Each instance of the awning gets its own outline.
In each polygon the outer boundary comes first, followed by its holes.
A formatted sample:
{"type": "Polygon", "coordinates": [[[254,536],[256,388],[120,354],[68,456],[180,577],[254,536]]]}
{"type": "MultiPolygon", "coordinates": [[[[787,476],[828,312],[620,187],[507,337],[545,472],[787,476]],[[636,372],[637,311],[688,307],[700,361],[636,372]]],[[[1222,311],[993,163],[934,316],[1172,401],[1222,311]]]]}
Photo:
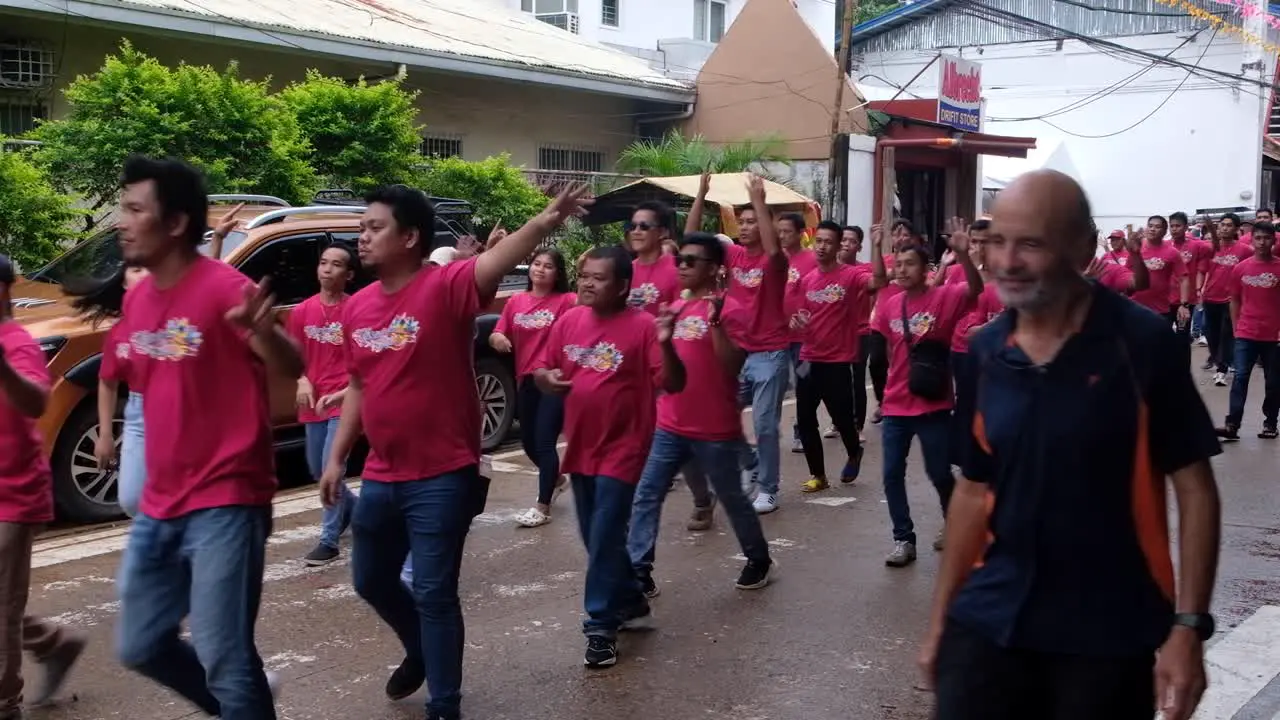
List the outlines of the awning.
{"type": "MultiPolygon", "coordinates": [[[[674,206],[695,198],[701,181],[701,175],[645,178],[615,189],[597,197],[583,222],[589,226],[629,220],[636,205],[647,200],[660,200],[674,206]]],[[[706,201],[718,206],[727,225],[731,224],[734,208],[748,205],[750,201],[747,192],[748,173],[721,173],[712,175],[706,201]]],[[[765,179],[766,202],[772,209],[798,212],[817,217],[814,201],[784,185],[765,179]]]]}
{"type": "Polygon", "coordinates": [[[1031,138],[962,131],[946,126],[914,120],[910,120],[905,124],[891,126],[889,132],[878,141],[880,146],[931,148],[945,150],[955,150],[977,154],[1025,158],[1028,152],[1036,148],[1037,139],[1031,138]]]}
{"type": "Polygon", "coordinates": [[[1275,161],[1280,162],[1280,137],[1273,135],[1265,135],[1263,138],[1262,149],[1263,155],[1275,161]]]}

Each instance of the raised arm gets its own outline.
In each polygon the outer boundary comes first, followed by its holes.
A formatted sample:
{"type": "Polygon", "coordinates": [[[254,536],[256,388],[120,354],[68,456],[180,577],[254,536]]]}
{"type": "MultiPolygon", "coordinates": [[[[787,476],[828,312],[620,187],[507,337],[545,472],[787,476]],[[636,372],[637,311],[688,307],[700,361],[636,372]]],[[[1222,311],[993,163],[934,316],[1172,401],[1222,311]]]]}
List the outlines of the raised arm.
{"type": "Polygon", "coordinates": [[[703,217],[705,205],[705,198],[709,191],[711,172],[704,172],[701,177],[698,191],[687,217],[684,229],[686,235],[701,230],[703,217]]]}
{"type": "Polygon", "coordinates": [[[502,279],[533,254],[541,242],[553,231],[569,218],[581,215],[592,201],[587,196],[588,189],[584,186],[566,188],[537,215],[520,228],[480,255],[475,262],[475,283],[481,297],[491,297],[496,293],[502,279]]]}

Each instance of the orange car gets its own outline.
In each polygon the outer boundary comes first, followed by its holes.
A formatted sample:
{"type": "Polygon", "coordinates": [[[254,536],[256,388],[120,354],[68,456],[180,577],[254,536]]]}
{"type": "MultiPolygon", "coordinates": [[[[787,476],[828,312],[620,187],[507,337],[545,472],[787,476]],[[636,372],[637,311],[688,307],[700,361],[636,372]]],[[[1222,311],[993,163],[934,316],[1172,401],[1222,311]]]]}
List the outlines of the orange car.
{"type": "MultiPolygon", "coordinates": [[[[53,382],[48,407],[39,424],[52,465],[55,497],[60,517],[77,522],[93,522],[119,518],[116,472],[98,468],[93,452],[98,432],[96,394],[101,353],[109,322],[96,327],[76,314],[61,284],[68,278],[111,278],[122,261],[114,228],[87,239],[47,266],[20,278],[12,287],[14,317],[38,339],[47,356],[53,382]]],[[[212,196],[209,217],[211,227],[227,214],[232,203],[247,202],[237,217],[247,220],[223,240],[222,258],[256,281],[269,274],[278,300],[279,321],[283,321],[292,307],[319,291],[316,269],[321,251],[333,240],[356,244],[362,205],[329,200],[331,204],[292,208],[282,200],[265,196],[212,196]]],[[[477,385],[484,408],[483,447],[491,450],[504,440],[515,418],[515,380],[510,356],[496,354],[486,342],[506,298],[524,286],[525,278],[514,274],[490,308],[478,318],[474,353],[477,385]]],[[[296,381],[280,376],[271,378],[269,395],[278,450],[303,446],[303,432],[296,419],[296,381]]],[[[470,228],[470,207],[463,201],[435,199],[438,208],[437,229],[432,248],[452,244],[470,228]]],[[[357,272],[352,293],[372,280],[367,272],[357,272]]],[[[118,416],[115,437],[119,444],[124,420],[118,416]]]]}

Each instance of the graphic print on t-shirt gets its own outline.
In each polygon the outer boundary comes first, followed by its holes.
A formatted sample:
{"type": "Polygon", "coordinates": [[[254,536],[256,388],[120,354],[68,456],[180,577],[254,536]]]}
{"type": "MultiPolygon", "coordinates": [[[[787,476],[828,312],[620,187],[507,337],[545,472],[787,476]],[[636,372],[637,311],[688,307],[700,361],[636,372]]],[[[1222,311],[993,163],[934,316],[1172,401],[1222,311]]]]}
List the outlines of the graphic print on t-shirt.
{"type": "Polygon", "coordinates": [[[513,317],[513,323],[519,327],[529,329],[543,329],[551,326],[554,322],[556,318],[556,314],[550,310],[546,309],[541,309],[531,313],[516,313],[513,317]]]}
{"type": "Polygon", "coordinates": [[[733,271],[734,280],[744,287],[753,288],[760,286],[763,278],[763,268],[754,268],[746,269],[735,267],[733,271]]]}
{"type": "MultiPolygon", "coordinates": [[[[927,334],[937,322],[937,318],[930,312],[917,312],[909,318],[910,331],[913,338],[918,338],[927,334]]],[[[895,318],[890,320],[890,327],[893,332],[901,335],[903,330],[902,318],[895,318]]]]}
{"type": "Polygon", "coordinates": [[[608,342],[599,342],[593,346],[587,347],[576,345],[566,345],[563,350],[569,361],[583,368],[603,372],[615,373],[624,361],[624,356],[615,344],[608,342]]]}
{"type": "Polygon", "coordinates": [[[153,332],[137,331],[130,336],[132,347],[136,352],[152,359],[164,361],[178,361],[185,358],[197,356],[203,341],[203,333],[188,318],[170,318],[161,329],[153,332]]]}
{"type": "Polygon", "coordinates": [[[632,288],[628,297],[628,305],[632,307],[641,308],[659,302],[661,295],[659,288],[655,284],[647,282],[643,284],[632,288]]]}
{"type": "Polygon", "coordinates": [[[846,293],[844,287],[839,284],[831,283],[822,288],[809,291],[806,295],[806,299],[811,302],[822,304],[832,304],[842,301],[845,297],[846,293]]]}
{"type": "Polygon", "coordinates": [[[1276,287],[1279,278],[1274,274],[1270,272],[1266,272],[1256,275],[1244,275],[1241,279],[1242,283],[1251,287],[1263,289],[1270,289],[1276,287]]]}
{"type": "Polygon", "coordinates": [[[130,351],[131,347],[128,342],[118,342],[115,347],[115,354],[116,358],[126,360],[130,357],[130,351]]]}
{"type": "Polygon", "coordinates": [[[335,321],[322,325],[314,325],[304,326],[304,334],[306,338],[318,343],[339,346],[343,345],[343,326],[341,322],[335,321]]]}
{"type": "Polygon", "coordinates": [[[673,339],[685,341],[694,341],[699,340],[706,336],[709,326],[705,319],[699,316],[687,316],[679,320],[673,329],[673,339]]]}
{"type": "Polygon", "coordinates": [[[1162,270],[1165,266],[1165,262],[1163,258],[1157,257],[1153,257],[1145,259],[1144,263],[1149,270],[1154,271],[1162,270]]]}
{"type": "Polygon", "coordinates": [[[801,278],[801,274],[799,269],[793,265],[788,268],[788,284],[793,284],[799,282],[801,278]]]}
{"type": "Polygon", "coordinates": [[[384,329],[360,328],[354,331],[351,336],[353,341],[360,347],[376,353],[380,353],[387,350],[399,351],[416,342],[420,325],[418,320],[408,314],[402,313],[395,316],[390,324],[384,329]]]}

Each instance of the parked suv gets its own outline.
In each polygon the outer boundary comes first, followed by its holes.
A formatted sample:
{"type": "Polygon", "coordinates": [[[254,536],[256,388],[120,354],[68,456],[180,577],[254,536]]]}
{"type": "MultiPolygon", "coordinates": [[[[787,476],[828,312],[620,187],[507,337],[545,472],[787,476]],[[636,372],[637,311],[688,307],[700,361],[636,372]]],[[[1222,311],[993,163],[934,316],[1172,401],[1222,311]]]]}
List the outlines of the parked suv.
{"type": "MultiPolygon", "coordinates": [[[[66,278],[110,278],[123,262],[114,228],[83,241],[49,265],[18,280],[12,289],[14,317],[35,336],[46,354],[53,382],[47,410],[39,422],[53,470],[55,500],[61,517],[80,523],[119,518],[116,472],[98,468],[93,453],[98,432],[96,393],[104,336],[110,323],[94,326],[77,315],[61,286],[66,278]]],[[[235,202],[247,202],[238,217],[246,221],[224,239],[221,258],[256,281],[270,274],[281,322],[295,305],[319,291],[316,269],[322,249],[333,240],[356,244],[363,206],[348,203],[291,207],[282,200],[265,196],[212,196],[208,222],[215,226],[235,202]]],[[[496,354],[487,342],[501,308],[513,291],[523,288],[524,278],[512,275],[491,307],[478,317],[474,352],[477,385],[483,406],[483,447],[490,450],[501,443],[511,428],[515,413],[515,381],[510,357],[496,354]]],[[[274,374],[270,379],[270,403],[277,449],[301,447],[305,439],[296,419],[295,381],[274,374]]],[[[441,210],[432,247],[453,243],[470,228],[470,207],[463,201],[439,199],[441,210]]],[[[367,271],[357,271],[352,293],[373,280],[367,271]]],[[[114,438],[121,439],[123,418],[117,417],[114,438]]]]}

